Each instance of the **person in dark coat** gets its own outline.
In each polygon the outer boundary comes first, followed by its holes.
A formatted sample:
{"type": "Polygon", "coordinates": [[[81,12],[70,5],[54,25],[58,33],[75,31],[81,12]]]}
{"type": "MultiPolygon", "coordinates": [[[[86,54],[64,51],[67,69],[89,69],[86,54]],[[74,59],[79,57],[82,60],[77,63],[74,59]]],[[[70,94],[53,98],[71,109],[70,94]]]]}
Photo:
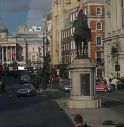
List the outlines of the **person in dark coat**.
{"type": "Polygon", "coordinates": [[[83,117],[82,116],[78,114],[78,116],[77,114],[74,118],[74,127],[91,127],[89,126],[85,123],[84,124],[83,117]]]}
{"type": "Polygon", "coordinates": [[[2,77],[0,75],[0,94],[6,93],[5,84],[5,83],[2,77]]]}

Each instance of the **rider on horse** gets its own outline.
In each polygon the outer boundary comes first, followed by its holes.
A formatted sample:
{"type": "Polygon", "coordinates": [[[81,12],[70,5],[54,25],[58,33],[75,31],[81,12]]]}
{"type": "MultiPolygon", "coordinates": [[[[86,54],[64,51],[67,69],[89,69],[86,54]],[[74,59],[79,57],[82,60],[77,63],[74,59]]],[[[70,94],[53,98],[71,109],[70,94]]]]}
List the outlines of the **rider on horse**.
{"type": "Polygon", "coordinates": [[[88,43],[91,39],[91,32],[88,26],[87,16],[83,13],[84,5],[83,6],[83,2],[82,0],[78,0],[80,1],[78,12],[77,15],[77,19],[74,23],[73,25],[75,28],[74,34],[73,36],[76,46],[77,51],[77,55],[81,55],[81,54],[85,55],[83,54],[87,55],[88,49],[88,43]],[[82,50],[82,41],[83,43],[83,53],[82,50]]]}

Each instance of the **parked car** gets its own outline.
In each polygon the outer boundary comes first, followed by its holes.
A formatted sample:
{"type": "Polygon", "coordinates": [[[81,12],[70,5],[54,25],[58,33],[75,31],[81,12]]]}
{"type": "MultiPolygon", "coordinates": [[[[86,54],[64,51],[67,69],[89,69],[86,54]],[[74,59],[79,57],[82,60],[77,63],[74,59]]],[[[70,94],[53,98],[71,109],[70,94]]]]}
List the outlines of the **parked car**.
{"type": "Polygon", "coordinates": [[[109,85],[98,83],[96,83],[96,92],[110,92],[114,90],[114,87],[109,85]]]}
{"type": "Polygon", "coordinates": [[[60,84],[60,90],[64,91],[65,92],[70,92],[70,87],[71,89],[70,85],[70,81],[67,79],[65,79],[61,81],[60,84]]]}
{"type": "Polygon", "coordinates": [[[19,87],[17,91],[17,95],[18,97],[23,96],[32,96],[36,95],[36,91],[35,87],[31,84],[27,84],[29,83],[25,84],[24,84],[20,86],[19,87]]]}

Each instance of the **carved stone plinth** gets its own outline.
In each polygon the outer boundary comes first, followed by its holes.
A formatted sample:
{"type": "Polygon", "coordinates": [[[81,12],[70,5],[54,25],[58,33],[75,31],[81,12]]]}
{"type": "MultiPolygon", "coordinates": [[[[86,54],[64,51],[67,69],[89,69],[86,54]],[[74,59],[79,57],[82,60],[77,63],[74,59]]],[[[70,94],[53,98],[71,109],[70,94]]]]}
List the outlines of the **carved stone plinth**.
{"type": "Polygon", "coordinates": [[[70,98],[67,102],[67,106],[70,108],[96,108],[101,107],[101,102],[100,100],[96,100],[95,95],[96,91],[95,76],[95,66],[94,62],[90,59],[86,57],[83,58],[79,57],[80,58],[76,58],[72,63],[69,68],[70,72],[70,78],[72,82],[71,84],[72,88],[71,89],[70,98]]]}

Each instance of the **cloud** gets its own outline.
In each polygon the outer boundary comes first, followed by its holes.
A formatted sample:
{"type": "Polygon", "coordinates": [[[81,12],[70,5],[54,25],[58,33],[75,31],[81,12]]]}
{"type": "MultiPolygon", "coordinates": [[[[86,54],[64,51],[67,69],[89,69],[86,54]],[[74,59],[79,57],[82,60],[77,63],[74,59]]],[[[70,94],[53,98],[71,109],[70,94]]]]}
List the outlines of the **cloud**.
{"type": "Polygon", "coordinates": [[[28,26],[35,25],[41,25],[42,19],[43,14],[46,9],[49,8],[50,4],[51,3],[49,2],[53,0],[31,0],[30,1],[28,5],[29,10],[27,14],[26,24],[28,24],[28,26]]]}
{"type": "Polygon", "coordinates": [[[28,11],[28,12],[26,20],[26,24],[29,26],[35,25],[39,25],[40,26],[41,25],[42,17],[42,13],[39,11],[32,10],[28,11]]]}
{"type": "Polygon", "coordinates": [[[28,0],[5,0],[4,5],[4,9],[7,11],[18,11],[27,10],[28,8],[28,0]]]}
{"type": "Polygon", "coordinates": [[[36,10],[44,10],[48,8],[49,7],[52,0],[5,0],[5,10],[12,11],[21,11],[36,10]]]}

